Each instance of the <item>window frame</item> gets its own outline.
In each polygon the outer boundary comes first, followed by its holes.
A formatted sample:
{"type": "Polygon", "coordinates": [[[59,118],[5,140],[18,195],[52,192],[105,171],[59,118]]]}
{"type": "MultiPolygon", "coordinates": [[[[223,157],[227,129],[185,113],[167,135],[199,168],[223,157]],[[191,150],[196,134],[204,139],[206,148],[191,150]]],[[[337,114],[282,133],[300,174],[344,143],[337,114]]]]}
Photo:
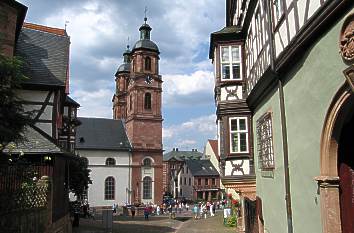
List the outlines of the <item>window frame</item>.
{"type": "Polygon", "coordinates": [[[152,182],[152,178],[149,176],[145,176],[143,179],[143,199],[152,199],[152,187],[153,189],[152,182]]]}
{"type": "Polygon", "coordinates": [[[151,63],[152,59],[148,56],[146,57],[145,57],[144,61],[144,65],[145,71],[151,71],[151,67],[152,61],[151,63]]]}
{"type": "Polygon", "coordinates": [[[198,178],[197,183],[199,185],[201,185],[201,178],[198,178]]]}
{"type": "Polygon", "coordinates": [[[152,165],[152,160],[149,158],[144,158],[143,161],[143,166],[146,167],[151,167],[152,165]],[[149,161],[147,164],[146,161],[149,161]]]}
{"type": "Polygon", "coordinates": [[[235,44],[237,45],[222,45],[218,48],[220,48],[219,60],[220,58],[220,75],[221,81],[242,81],[243,79],[242,57],[242,47],[243,46],[235,44]],[[232,69],[234,64],[239,64],[240,76],[238,79],[234,79],[233,76],[233,69],[232,69]],[[238,48],[239,58],[239,60],[235,61],[232,60],[232,48],[234,47],[238,48]],[[224,77],[223,72],[223,65],[228,65],[229,67],[229,78],[222,78],[224,77]],[[229,57],[228,61],[223,61],[222,55],[223,49],[223,48],[227,48],[228,50],[228,57],[229,57]]]}
{"type": "Polygon", "coordinates": [[[116,164],[116,160],[114,158],[110,157],[106,159],[105,164],[107,166],[115,166],[116,164]],[[109,161],[113,161],[113,164],[109,163],[109,161]]]}
{"type": "Polygon", "coordinates": [[[285,16],[285,2],[282,0],[271,0],[271,8],[273,20],[273,30],[276,31],[278,27],[283,20],[285,16]],[[279,2],[279,7],[276,6],[276,2],[279,2]],[[278,14],[278,10],[280,10],[279,12],[278,14]]]}
{"type": "Polygon", "coordinates": [[[113,176],[109,176],[107,177],[106,177],[104,185],[104,200],[115,200],[115,178],[113,176]]]}
{"type": "Polygon", "coordinates": [[[244,116],[239,116],[235,117],[230,117],[229,120],[229,140],[230,146],[229,144],[230,153],[235,154],[249,153],[249,128],[248,117],[244,116]],[[236,133],[239,135],[238,138],[238,151],[233,151],[233,147],[232,144],[233,140],[232,134],[233,134],[236,133]],[[244,133],[246,133],[246,149],[245,151],[241,151],[241,139],[240,135],[244,133]],[[246,128],[243,130],[239,129],[239,122],[241,119],[245,120],[245,124],[246,128]],[[236,120],[235,119],[237,120],[237,130],[232,130],[232,120],[236,120]]]}
{"type": "Polygon", "coordinates": [[[258,162],[259,168],[262,170],[274,170],[275,168],[274,144],[273,138],[273,119],[272,112],[269,111],[264,114],[260,117],[258,119],[256,123],[257,142],[258,162]],[[271,164],[267,164],[266,165],[264,161],[269,162],[270,160],[271,164]],[[263,153],[263,152],[268,149],[269,149],[268,153],[263,153]],[[266,129],[270,130],[268,132],[264,132],[261,130],[268,130],[266,129]],[[263,142],[268,143],[268,145],[264,145],[263,142]],[[262,136],[265,136],[262,141],[262,136]],[[268,159],[263,159],[266,157],[268,159]]]}
{"type": "Polygon", "coordinates": [[[146,92],[144,95],[144,109],[147,110],[151,110],[152,108],[152,94],[150,92],[146,92]]]}
{"type": "Polygon", "coordinates": [[[207,178],[205,178],[205,183],[204,181],[205,185],[205,186],[209,185],[209,179],[207,178]]]}

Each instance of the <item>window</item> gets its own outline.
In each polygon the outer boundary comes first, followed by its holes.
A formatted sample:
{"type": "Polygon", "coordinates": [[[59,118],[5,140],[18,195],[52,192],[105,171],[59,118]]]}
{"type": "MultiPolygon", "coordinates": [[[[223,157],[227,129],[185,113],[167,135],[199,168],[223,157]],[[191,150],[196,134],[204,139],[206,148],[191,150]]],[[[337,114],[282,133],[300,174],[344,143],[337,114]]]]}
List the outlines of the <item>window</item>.
{"type": "Polygon", "coordinates": [[[112,166],[116,165],[116,163],[115,159],[111,158],[107,158],[105,164],[108,166],[112,166]]]}
{"type": "Polygon", "coordinates": [[[188,170],[188,166],[186,169],[186,170],[187,175],[189,171],[188,170]]]}
{"type": "Polygon", "coordinates": [[[180,196],[183,196],[183,193],[181,188],[180,191],[180,196]]]}
{"type": "Polygon", "coordinates": [[[184,167],[182,167],[182,174],[184,174],[184,167]]]}
{"type": "Polygon", "coordinates": [[[145,70],[146,70],[150,71],[151,69],[151,58],[150,57],[146,57],[145,60],[145,70]]]}
{"type": "Polygon", "coordinates": [[[273,13],[274,15],[275,22],[278,22],[281,18],[284,12],[283,0],[272,0],[273,13]]]}
{"type": "Polygon", "coordinates": [[[208,185],[208,178],[205,178],[205,185],[208,185]]]}
{"type": "Polygon", "coordinates": [[[268,112],[262,116],[258,119],[256,124],[257,132],[258,149],[259,163],[260,168],[264,170],[269,169],[273,169],[274,167],[274,161],[273,142],[272,123],[272,119],[271,114],[272,113],[268,112]]]}
{"type": "Polygon", "coordinates": [[[115,198],[115,181],[113,177],[107,177],[105,180],[105,188],[104,190],[105,200],[114,200],[115,198]]]}
{"type": "Polygon", "coordinates": [[[189,186],[191,186],[191,178],[189,178],[189,186]]]}
{"type": "Polygon", "coordinates": [[[198,178],[198,185],[201,185],[201,178],[198,178]]]}
{"type": "Polygon", "coordinates": [[[151,199],[152,197],[152,181],[151,177],[147,176],[145,178],[144,176],[143,183],[143,199],[151,199]]]}
{"type": "Polygon", "coordinates": [[[151,93],[145,93],[144,104],[144,108],[147,109],[151,109],[151,93]]]}
{"type": "Polygon", "coordinates": [[[132,99],[132,95],[129,96],[129,101],[130,111],[132,111],[132,106],[133,104],[132,99]]]}
{"type": "Polygon", "coordinates": [[[186,176],[184,179],[184,184],[185,186],[187,182],[186,181],[186,176]]]}
{"type": "Polygon", "coordinates": [[[229,123],[230,131],[230,141],[231,153],[237,153],[248,152],[248,135],[247,118],[245,117],[237,117],[233,118],[230,118],[230,125],[229,123]]]}
{"type": "Polygon", "coordinates": [[[180,177],[180,185],[182,185],[182,177],[180,177]]]}
{"type": "Polygon", "coordinates": [[[147,167],[150,167],[152,163],[151,160],[152,159],[146,158],[143,160],[143,165],[147,167]]]}
{"type": "Polygon", "coordinates": [[[241,71],[241,47],[239,46],[221,46],[221,55],[220,53],[221,59],[221,79],[224,80],[242,80],[241,71]]]}
{"type": "Polygon", "coordinates": [[[212,178],[212,185],[216,185],[216,181],[215,178],[212,178]]]}

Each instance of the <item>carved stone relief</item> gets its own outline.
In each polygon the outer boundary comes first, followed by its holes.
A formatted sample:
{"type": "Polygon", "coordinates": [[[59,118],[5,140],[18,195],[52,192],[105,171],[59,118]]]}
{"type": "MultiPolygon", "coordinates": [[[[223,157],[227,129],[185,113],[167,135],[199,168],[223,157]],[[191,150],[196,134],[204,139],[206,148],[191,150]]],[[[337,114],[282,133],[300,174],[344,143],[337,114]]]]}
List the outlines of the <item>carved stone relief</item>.
{"type": "Polygon", "coordinates": [[[340,37],[340,53],[345,60],[348,61],[354,61],[354,13],[353,13],[346,18],[342,27],[340,37]]]}

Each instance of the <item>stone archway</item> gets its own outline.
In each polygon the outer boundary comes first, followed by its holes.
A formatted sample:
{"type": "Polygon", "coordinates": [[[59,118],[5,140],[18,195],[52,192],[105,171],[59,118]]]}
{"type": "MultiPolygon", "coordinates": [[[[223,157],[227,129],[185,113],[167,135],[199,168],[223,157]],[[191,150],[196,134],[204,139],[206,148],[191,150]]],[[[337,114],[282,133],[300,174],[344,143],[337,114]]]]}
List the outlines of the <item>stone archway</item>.
{"type": "Polygon", "coordinates": [[[320,176],[314,178],[318,181],[318,188],[321,200],[321,208],[322,228],[324,233],[338,233],[342,232],[341,225],[340,209],[339,186],[338,163],[338,148],[343,125],[348,116],[353,109],[354,104],[352,92],[347,83],[345,83],[336,94],[327,112],[322,132],[321,140],[320,169],[320,176]]]}

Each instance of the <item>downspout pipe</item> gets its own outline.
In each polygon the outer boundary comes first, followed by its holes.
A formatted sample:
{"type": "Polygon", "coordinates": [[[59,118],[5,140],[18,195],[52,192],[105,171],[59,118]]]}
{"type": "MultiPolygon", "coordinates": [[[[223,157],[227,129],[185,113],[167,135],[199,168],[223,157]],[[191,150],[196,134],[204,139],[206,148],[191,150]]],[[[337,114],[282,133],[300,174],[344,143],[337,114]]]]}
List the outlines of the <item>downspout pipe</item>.
{"type": "Polygon", "coordinates": [[[275,58],[276,60],[275,54],[274,47],[275,49],[274,40],[274,36],[272,28],[272,21],[270,1],[264,1],[266,5],[268,22],[267,27],[269,37],[270,57],[271,55],[270,63],[273,74],[277,76],[278,83],[279,99],[280,108],[281,122],[283,148],[284,164],[284,171],[285,189],[285,193],[286,209],[287,217],[288,233],[293,233],[292,209],[291,200],[290,178],[289,171],[288,147],[287,132],[286,122],[285,105],[284,96],[283,83],[278,75],[275,70],[275,58]]]}

